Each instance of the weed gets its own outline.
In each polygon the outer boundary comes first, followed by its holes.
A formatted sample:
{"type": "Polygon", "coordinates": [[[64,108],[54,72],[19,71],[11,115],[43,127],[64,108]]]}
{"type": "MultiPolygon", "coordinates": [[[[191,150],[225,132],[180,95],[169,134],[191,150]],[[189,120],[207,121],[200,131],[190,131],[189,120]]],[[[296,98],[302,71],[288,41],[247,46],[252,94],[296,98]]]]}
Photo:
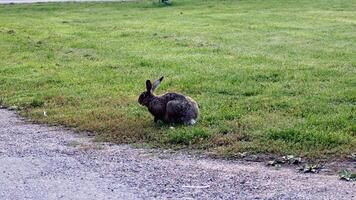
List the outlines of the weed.
{"type": "Polygon", "coordinates": [[[342,179],[348,181],[356,181],[356,173],[350,172],[352,171],[344,170],[340,173],[339,177],[340,175],[340,179],[342,179]]]}

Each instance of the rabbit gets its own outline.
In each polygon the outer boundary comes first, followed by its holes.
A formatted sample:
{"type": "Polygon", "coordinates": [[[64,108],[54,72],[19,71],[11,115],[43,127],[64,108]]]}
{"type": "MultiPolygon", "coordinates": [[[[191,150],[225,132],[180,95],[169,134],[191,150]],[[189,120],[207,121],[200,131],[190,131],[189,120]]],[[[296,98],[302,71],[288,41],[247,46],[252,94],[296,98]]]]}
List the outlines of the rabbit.
{"type": "Polygon", "coordinates": [[[183,124],[192,125],[196,123],[198,118],[199,112],[198,104],[191,98],[178,93],[167,93],[163,95],[159,96],[155,96],[154,93],[155,89],[159,86],[162,81],[164,77],[162,76],[161,78],[153,82],[153,85],[150,80],[146,80],[146,90],[139,96],[138,101],[139,104],[147,107],[149,112],[154,116],[154,121],[155,123],[160,120],[165,123],[170,124],[183,124]]]}

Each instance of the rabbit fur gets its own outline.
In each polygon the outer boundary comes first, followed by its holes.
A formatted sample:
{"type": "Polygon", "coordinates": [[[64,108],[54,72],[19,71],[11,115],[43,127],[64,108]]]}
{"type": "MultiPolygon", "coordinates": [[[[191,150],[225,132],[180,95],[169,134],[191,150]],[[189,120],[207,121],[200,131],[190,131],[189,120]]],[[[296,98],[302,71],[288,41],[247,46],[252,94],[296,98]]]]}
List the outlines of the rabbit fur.
{"type": "Polygon", "coordinates": [[[187,124],[191,125],[196,123],[198,118],[199,112],[198,104],[191,98],[178,93],[172,92],[164,94],[160,96],[155,96],[154,93],[155,89],[159,86],[162,81],[164,77],[161,77],[152,84],[150,80],[146,80],[146,90],[140,95],[138,99],[138,103],[142,105],[147,107],[149,112],[154,116],[154,122],[160,120],[165,123],[170,124],[187,124]]]}

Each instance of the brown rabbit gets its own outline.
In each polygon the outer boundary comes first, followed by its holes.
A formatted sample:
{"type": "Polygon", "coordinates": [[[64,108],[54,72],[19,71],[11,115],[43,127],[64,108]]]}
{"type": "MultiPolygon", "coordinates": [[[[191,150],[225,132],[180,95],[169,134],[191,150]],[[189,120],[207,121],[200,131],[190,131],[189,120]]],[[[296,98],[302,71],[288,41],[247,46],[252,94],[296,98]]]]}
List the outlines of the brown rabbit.
{"type": "Polygon", "coordinates": [[[146,80],[146,91],[142,93],[139,97],[138,102],[142,105],[147,107],[149,111],[154,117],[154,122],[157,122],[159,120],[169,124],[191,124],[189,125],[196,124],[199,113],[199,109],[197,103],[191,98],[178,93],[167,93],[163,95],[159,96],[155,96],[153,93],[155,89],[159,86],[164,77],[161,77],[152,84],[150,80],[146,80]]]}

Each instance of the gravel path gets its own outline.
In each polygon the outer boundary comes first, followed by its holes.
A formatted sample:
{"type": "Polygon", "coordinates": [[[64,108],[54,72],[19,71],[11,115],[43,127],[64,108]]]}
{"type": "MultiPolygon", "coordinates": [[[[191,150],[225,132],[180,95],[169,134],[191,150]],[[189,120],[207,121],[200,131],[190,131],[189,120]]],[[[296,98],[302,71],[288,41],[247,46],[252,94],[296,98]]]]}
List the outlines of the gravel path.
{"type": "Polygon", "coordinates": [[[49,127],[41,125],[30,124],[23,121],[14,113],[0,108],[0,199],[34,199],[38,200],[57,199],[83,199],[87,200],[112,199],[314,199],[343,199],[347,200],[356,199],[356,183],[341,181],[335,176],[308,174],[300,174],[291,169],[285,169],[276,170],[266,167],[259,163],[238,162],[198,158],[181,153],[167,153],[157,150],[135,149],[125,145],[117,145],[94,143],[87,136],[57,127],[49,127]]]}

